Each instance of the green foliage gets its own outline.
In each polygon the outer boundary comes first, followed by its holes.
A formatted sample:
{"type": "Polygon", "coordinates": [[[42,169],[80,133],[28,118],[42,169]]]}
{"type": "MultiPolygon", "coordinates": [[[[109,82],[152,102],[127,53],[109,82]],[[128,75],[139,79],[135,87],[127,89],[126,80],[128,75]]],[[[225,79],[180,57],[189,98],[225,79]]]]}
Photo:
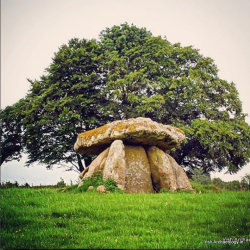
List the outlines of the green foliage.
{"type": "Polygon", "coordinates": [[[213,179],[212,180],[212,184],[213,184],[218,187],[220,188],[224,188],[225,186],[225,182],[223,181],[219,178],[215,178],[213,179]]]}
{"type": "Polygon", "coordinates": [[[13,183],[9,181],[8,181],[4,183],[1,183],[1,188],[14,188],[19,187],[19,185],[17,181],[14,182],[16,183],[13,183]]]}
{"type": "Polygon", "coordinates": [[[117,184],[113,179],[109,178],[108,179],[104,181],[104,185],[107,191],[112,192],[118,191],[119,189],[117,186],[117,184]]]}
{"type": "Polygon", "coordinates": [[[217,68],[212,59],[201,55],[198,50],[191,46],[183,47],[179,44],[172,44],[163,37],[154,37],[147,29],[125,24],[108,28],[101,32],[99,41],[73,38],[55,53],[51,65],[46,69],[46,73],[38,80],[30,80],[31,88],[21,105],[11,107],[14,112],[4,111],[3,120],[9,121],[3,124],[3,134],[6,139],[8,133],[17,135],[17,137],[9,137],[12,145],[16,142],[19,147],[9,151],[9,156],[3,157],[3,161],[20,157],[20,153],[24,150],[28,153],[28,165],[34,162],[44,163],[48,169],[55,164],[65,165],[71,170],[83,171],[82,158],[87,161],[86,166],[91,159],[86,156],[81,156],[73,151],[73,146],[78,133],[94,128],[114,120],[141,116],[150,118],[164,124],[171,124],[184,130],[186,134],[186,140],[178,149],[172,150],[171,154],[188,172],[195,168],[202,168],[205,174],[215,170],[227,169],[231,173],[237,172],[240,168],[249,162],[250,148],[250,127],[245,121],[245,116],[242,112],[242,108],[235,85],[219,78],[217,68]],[[14,124],[9,130],[8,123],[14,124]]]}
{"type": "Polygon", "coordinates": [[[195,182],[200,184],[205,185],[211,184],[211,180],[209,175],[203,172],[203,170],[198,168],[197,168],[190,170],[192,180],[195,182]]]}
{"type": "Polygon", "coordinates": [[[0,233],[2,249],[127,249],[225,249],[230,248],[249,249],[249,241],[236,244],[229,243],[225,244],[207,243],[203,241],[220,241],[226,238],[236,239],[249,238],[249,192],[190,193],[130,194],[109,193],[103,196],[94,192],[79,193],[60,192],[56,189],[11,188],[13,189],[2,189],[0,193],[1,205],[1,228],[0,233]]]}
{"type": "Polygon", "coordinates": [[[22,124],[23,112],[22,114],[23,104],[24,100],[22,98],[20,101],[15,104],[11,106],[7,106],[4,110],[1,110],[0,115],[0,134],[1,138],[0,143],[1,141],[0,148],[0,166],[3,162],[7,162],[13,160],[20,160],[21,156],[21,154],[23,151],[22,128],[22,124]]]}
{"type": "Polygon", "coordinates": [[[66,184],[63,179],[61,176],[60,181],[57,182],[56,186],[60,188],[67,186],[66,185],[66,184]]]}
{"type": "Polygon", "coordinates": [[[233,181],[227,182],[225,186],[226,189],[232,191],[237,191],[241,189],[241,183],[239,181],[235,180],[233,181]]]}
{"type": "Polygon", "coordinates": [[[26,183],[22,185],[21,185],[16,181],[13,183],[9,181],[8,181],[4,183],[0,183],[0,187],[3,188],[18,188],[16,187],[23,188],[30,188],[30,185],[27,183],[26,183]]]}
{"type": "Polygon", "coordinates": [[[201,167],[206,174],[216,169],[220,169],[227,168],[229,173],[234,173],[236,172],[249,161],[250,147],[249,148],[250,136],[250,127],[244,120],[233,120],[231,119],[227,121],[213,121],[196,119],[191,122],[190,128],[183,127],[187,137],[187,143],[180,149],[176,151],[176,158],[182,157],[183,161],[183,165],[189,167],[189,169],[201,167]]]}
{"type": "Polygon", "coordinates": [[[80,192],[86,192],[89,186],[93,186],[93,187],[95,191],[97,187],[101,185],[104,185],[107,191],[110,192],[118,192],[122,193],[122,189],[121,191],[117,186],[117,184],[113,179],[109,178],[105,180],[104,181],[102,175],[97,175],[99,176],[94,176],[90,178],[86,178],[83,182],[83,184],[79,187],[78,187],[77,191],[80,192]]]}
{"type": "Polygon", "coordinates": [[[234,181],[225,182],[223,181],[219,178],[214,178],[212,181],[213,184],[217,187],[225,190],[236,191],[246,191],[250,190],[250,175],[248,174],[246,174],[242,179],[241,181],[234,180],[234,181]]]}
{"type": "Polygon", "coordinates": [[[241,183],[242,189],[246,190],[250,190],[250,174],[247,174],[242,178],[241,183]]]}
{"type": "Polygon", "coordinates": [[[27,182],[22,186],[27,188],[31,187],[30,186],[27,182]]]}
{"type": "Polygon", "coordinates": [[[40,80],[30,81],[31,85],[30,91],[26,98],[25,106],[26,112],[22,121],[24,133],[23,138],[26,150],[28,154],[28,165],[36,161],[44,164],[49,168],[54,164],[66,165],[69,169],[76,169],[82,172],[81,156],[77,154],[73,151],[73,146],[77,136],[81,132],[92,128],[102,121],[99,111],[100,102],[98,96],[100,85],[100,73],[97,67],[98,57],[98,45],[94,40],[86,41],[88,40],[71,39],[67,45],[63,45],[55,55],[46,75],[42,76],[40,80]]]}
{"type": "Polygon", "coordinates": [[[89,186],[93,186],[96,189],[99,185],[103,185],[103,180],[101,175],[97,175],[99,176],[94,176],[90,178],[86,178],[83,182],[83,184],[77,189],[81,192],[86,192],[89,186]]]}

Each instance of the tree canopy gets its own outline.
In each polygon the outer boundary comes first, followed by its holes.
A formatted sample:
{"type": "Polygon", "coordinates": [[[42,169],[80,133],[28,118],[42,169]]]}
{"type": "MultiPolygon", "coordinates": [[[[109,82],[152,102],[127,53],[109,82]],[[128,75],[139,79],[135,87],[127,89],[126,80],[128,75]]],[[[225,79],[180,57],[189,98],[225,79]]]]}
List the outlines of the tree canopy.
{"type": "Polygon", "coordinates": [[[6,107],[3,111],[2,110],[0,115],[1,119],[1,130],[0,128],[1,136],[0,159],[0,166],[3,162],[7,162],[13,160],[18,160],[21,158],[21,154],[23,150],[22,135],[22,117],[20,113],[22,102],[24,100],[20,100],[19,102],[11,106],[6,107]]]}
{"type": "Polygon", "coordinates": [[[2,123],[3,145],[10,155],[2,161],[19,158],[22,150],[28,154],[27,164],[38,162],[45,164],[48,168],[56,164],[65,164],[71,169],[83,170],[80,159],[90,160],[84,156],[80,156],[73,151],[73,145],[78,133],[95,128],[113,120],[137,117],[148,117],[155,121],[179,127],[185,131],[186,141],[178,148],[169,153],[188,171],[199,167],[206,173],[225,168],[231,173],[236,172],[249,161],[250,149],[250,127],[245,121],[245,116],[242,112],[242,107],[235,85],[219,78],[217,68],[212,59],[204,56],[191,46],[183,47],[179,44],[172,44],[165,38],[153,36],[147,29],[125,24],[108,28],[101,32],[99,40],[72,39],[66,44],[61,46],[43,76],[38,80],[29,80],[31,85],[30,90],[26,97],[16,104],[3,110],[1,114],[2,123]],[[7,147],[10,142],[20,147],[8,152],[7,147]],[[12,139],[11,134],[16,134],[12,139]]]}

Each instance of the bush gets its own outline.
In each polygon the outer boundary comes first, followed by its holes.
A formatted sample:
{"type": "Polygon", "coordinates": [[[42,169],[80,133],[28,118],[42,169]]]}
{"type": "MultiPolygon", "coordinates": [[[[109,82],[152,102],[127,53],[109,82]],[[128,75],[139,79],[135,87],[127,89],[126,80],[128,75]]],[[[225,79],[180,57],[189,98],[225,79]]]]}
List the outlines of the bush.
{"type": "Polygon", "coordinates": [[[26,182],[23,186],[23,187],[27,188],[31,186],[26,182]]]}
{"type": "Polygon", "coordinates": [[[241,186],[243,190],[250,190],[250,174],[246,174],[242,179],[241,182],[241,186]]]}
{"type": "Polygon", "coordinates": [[[192,177],[191,177],[194,182],[197,183],[205,185],[211,184],[211,179],[209,175],[209,174],[204,173],[202,169],[198,169],[198,168],[196,169],[192,169],[190,172],[192,177]]]}
{"type": "Polygon", "coordinates": [[[219,188],[223,188],[221,189],[225,188],[225,182],[223,181],[219,178],[215,178],[213,179],[212,180],[212,184],[213,184],[219,188]]]}
{"type": "Polygon", "coordinates": [[[9,181],[5,182],[7,183],[2,183],[1,186],[3,188],[12,188],[20,186],[19,185],[17,181],[14,182],[16,183],[12,183],[9,181]]]}
{"type": "Polygon", "coordinates": [[[225,188],[228,190],[233,191],[237,191],[241,190],[241,183],[239,181],[233,180],[235,181],[226,182],[225,185],[226,183],[225,188]]]}
{"type": "Polygon", "coordinates": [[[117,188],[117,183],[112,179],[108,179],[104,181],[104,186],[105,186],[107,191],[113,192],[117,190],[118,186],[117,188]]]}
{"type": "Polygon", "coordinates": [[[95,190],[99,185],[103,185],[103,182],[102,177],[100,174],[99,176],[95,176],[90,178],[86,178],[83,182],[83,184],[77,189],[81,192],[86,192],[89,186],[93,186],[95,190]]]}
{"type": "Polygon", "coordinates": [[[86,192],[87,191],[89,186],[93,186],[95,188],[92,190],[96,190],[97,187],[101,185],[104,185],[107,191],[112,192],[122,192],[122,190],[121,190],[117,187],[117,183],[112,179],[108,179],[104,181],[102,177],[102,175],[98,175],[90,178],[86,178],[83,182],[83,183],[78,189],[78,191],[82,192],[86,192]]]}
{"type": "Polygon", "coordinates": [[[55,185],[60,188],[67,186],[66,185],[66,184],[63,179],[64,178],[60,178],[60,181],[55,185]]]}

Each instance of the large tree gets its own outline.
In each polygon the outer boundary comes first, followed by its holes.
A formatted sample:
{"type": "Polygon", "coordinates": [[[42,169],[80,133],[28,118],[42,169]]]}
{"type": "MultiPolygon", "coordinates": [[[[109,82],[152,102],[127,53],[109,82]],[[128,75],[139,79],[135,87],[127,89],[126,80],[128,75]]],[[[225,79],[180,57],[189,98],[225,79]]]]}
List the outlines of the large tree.
{"type": "Polygon", "coordinates": [[[117,119],[128,118],[138,116],[144,116],[165,124],[170,124],[180,127],[185,131],[187,138],[180,148],[171,152],[177,161],[188,171],[199,166],[206,174],[216,169],[220,170],[226,167],[230,173],[236,172],[249,161],[250,127],[245,121],[245,116],[242,112],[242,108],[235,85],[219,78],[217,68],[212,59],[201,55],[198,51],[190,46],[182,47],[178,44],[172,44],[160,37],[154,37],[143,29],[138,29],[125,24],[107,29],[101,34],[101,42],[105,59],[103,63],[105,70],[105,90],[108,94],[108,98],[112,105],[112,110],[108,106],[103,108],[117,119]]]}
{"type": "Polygon", "coordinates": [[[212,59],[201,55],[198,50],[191,47],[183,47],[179,44],[172,44],[163,37],[155,37],[148,31],[126,23],[119,26],[114,26],[101,32],[99,41],[72,39],[67,45],[63,45],[55,55],[52,64],[47,68],[47,73],[38,80],[30,81],[31,89],[25,100],[23,115],[21,121],[23,146],[28,154],[28,164],[37,161],[43,163],[48,167],[54,164],[66,164],[71,163],[78,171],[82,171],[81,157],[72,150],[73,145],[78,133],[104,124],[113,120],[140,116],[151,118],[156,121],[177,126],[184,130],[187,137],[185,142],[177,149],[170,152],[181,165],[188,171],[195,168],[201,168],[207,173],[213,170],[226,168],[231,173],[236,172],[249,161],[250,131],[249,126],[246,122],[235,85],[219,78],[217,68],[212,59]]]}

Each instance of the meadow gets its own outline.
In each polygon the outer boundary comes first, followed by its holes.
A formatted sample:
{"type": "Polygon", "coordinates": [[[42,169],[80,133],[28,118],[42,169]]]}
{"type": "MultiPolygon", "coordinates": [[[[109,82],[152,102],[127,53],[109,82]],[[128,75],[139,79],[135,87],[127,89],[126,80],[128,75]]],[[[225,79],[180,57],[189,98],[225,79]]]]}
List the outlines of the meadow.
{"type": "Polygon", "coordinates": [[[168,192],[156,194],[135,194],[115,193],[101,194],[94,192],[79,193],[75,192],[64,192],[58,188],[6,188],[1,190],[1,248],[6,249],[10,248],[15,249],[78,249],[111,249],[123,249],[127,248],[134,249],[199,248],[241,248],[250,249],[249,235],[250,229],[249,210],[250,192],[232,192],[228,191],[204,193],[172,193],[168,192]],[[242,239],[236,243],[232,241],[242,239]],[[228,241],[223,243],[223,239],[228,241]]]}

